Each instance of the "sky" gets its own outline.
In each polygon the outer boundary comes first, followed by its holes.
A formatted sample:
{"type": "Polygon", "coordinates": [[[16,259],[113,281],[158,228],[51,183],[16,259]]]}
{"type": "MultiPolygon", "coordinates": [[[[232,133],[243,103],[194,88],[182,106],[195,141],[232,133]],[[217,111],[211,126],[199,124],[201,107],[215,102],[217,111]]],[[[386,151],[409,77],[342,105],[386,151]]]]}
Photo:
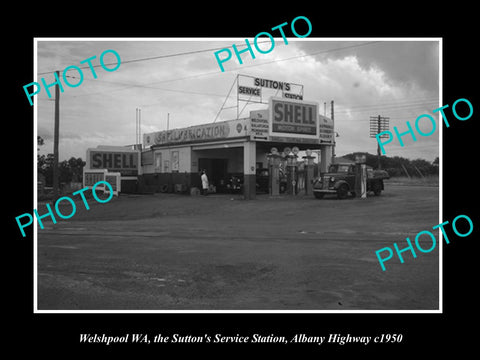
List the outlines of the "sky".
{"type": "MultiPolygon", "coordinates": [[[[437,39],[404,39],[400,41],[386,38],[364,39],[355,40],[310,38],[288,38],[288,45],[281,38],[276,38],[273,50],[264,55],[254,49],[255,60],[247,52],[242,55],[243,65],[234,56],[224,64],[225,72],[221,71],[213,53],[222,48],[232,48],[232,44],[245,44],[245,38],[216,38],[194,39],[171,38],[145,39],[47,39],[37,38],[36,78],[31,81],[54,83],[54,70],[59,70],[61,76],[64,69],[72,65],[82,67],[83,81],[76,87],[68,87],[62,82],[65,91],[60,94],[60,126],[59,157],[60,161],[74,157],[85,159],[87,149],[101,145],[128,145],[136,142],[136,108],[141,109],[141,134],[167,129],[167,120],[170,129],[203,124],[236,118],[237,95],[235,86],[227,97],[238,74],[304,85],[304,100],[319,102],[322,116],[327,102],[326,116],[330,117],[330,103],[334,100],[334,112],[337,156],[359,151],[375,154],[377,150],[377,141],[369,136],[369,116],[390,117],[390,131],[395,125],[401,133],[407,130],[406,120],[414,127],[415,121],[421,114],[430,114],[436,121],[436,131],[430,136],[417,136],[415,143],[409,134],[403,137],[404,147],[396,139],[385,147],[386,155],[433,161],[439,154],[439,115],[431,111],[441,106],[439,75],[440,44],[437,39]],[[99,57],[106,50],[115,50],[121,58],[121,65],[115,71],[106,71],[100,66],[99,57]],[[94,56],[93,63],[97,79],[87,65],[79,62],[94,56]]],[[[40,147],[39,154],[53,153],[54,109],[54,87],[51,86],[51,99],[44,88],[34,98],[36,116],[37,134],[45,140],[45,145],[40,147]]],[[[255,104],[240,102],[240,117],[248,117],[249,111],[266,108],[266,104],[255,104]]],[[[106,52],[103,59],[108,68],[114,68],[117,61],[112,52],[106,52]]],[[[74,84],[80,81],[79,74],[74,67],[67,71],[67,80],[74,84]]],[[[433,126],[427,118],[422,118],[418,124],[421,131],[428,134],[433,126]]],[[[259,46],[264,52],[272,46],[265,36],[259,46]]]]}

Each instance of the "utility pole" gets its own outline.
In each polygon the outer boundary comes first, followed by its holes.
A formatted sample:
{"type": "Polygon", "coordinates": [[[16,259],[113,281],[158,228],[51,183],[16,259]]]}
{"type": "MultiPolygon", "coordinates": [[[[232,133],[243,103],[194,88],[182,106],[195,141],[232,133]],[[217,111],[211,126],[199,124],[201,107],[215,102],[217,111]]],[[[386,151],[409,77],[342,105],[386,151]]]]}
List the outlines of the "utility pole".
{"type": "MultiPolygon", "coordinates": [[[[54,153],[53,174],[53,196],[55,200],[58,198],[59,192],[59,171],[58,167],[59,155],[59,103],[60,97],[59,84],[58,80],[55,86],[55,104],[54,127],[54,150],[53,148],[54,153]]],[[[56,77],[59,80],[59,71],[55,71],[56,77]]]]}
{"type": "MultiPolygon", "coordinates": [[[[381,151],[379,142],[377,140],[377,160],[378,164],[377,165],[378,169],[381,169],[381,164],[380,160],[381,156],[381,151]]],[[[377,134],[381,132],[380,130],[381,128],[381,117],[382,116],[378,115],[377,126],[377,134]]]]}
{"type": "Polygon", "coordinates": [[[142,142],[141,131],[141,110],[140,108],[136,108],[136,133],[135,146],[134,144],[135,149],[140,149],[140,146],[142,142]]]}
{"type": "MultiPolygon", "coordinates": [[[[389,131],[389,117],[383,117],[379,115],[377,116],[370,116],[370,138],[377,138],[377,135],[385,131],[389,131]]],[[[381,152],[380,145],[377,140],[377,165],[378,169],[381,169],[381,161],[380,163],[381,156],[381,152]]],[[[390,136],[387,134],[383,134],[378,137],[386,138],[390,136]]]]}
{"type": "Polygon", "coordinates": [[[335,152],[335,147],[336,143],[335,138],[335,133],[334,116],[334,102],[335,101],[331,100],[331,117],[333,124],[334,133],[333,134],[333,139],[332,154],[331,163],[334,164],[335,152]]]}

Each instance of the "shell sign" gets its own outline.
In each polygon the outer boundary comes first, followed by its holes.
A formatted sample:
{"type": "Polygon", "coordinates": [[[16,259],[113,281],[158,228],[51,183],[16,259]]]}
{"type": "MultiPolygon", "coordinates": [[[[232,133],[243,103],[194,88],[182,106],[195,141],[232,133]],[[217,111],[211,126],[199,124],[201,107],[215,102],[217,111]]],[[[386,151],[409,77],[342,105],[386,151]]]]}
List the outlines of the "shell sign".
{"type": "Polygon", "coordinates": [[[270,135],[276,136],[312,138],[319,139],[318,103],[292,100],[287,100],[283,98],[272,98],[270,100],[270,122],[271,120],[270,135]]]}
{"type": "Polygon", "coordinates": [[[111,172],[119,172],[123,176],[137,176],[139,172],[139,168],[140,160],[139,161],[140,152],[136,150],[114,150],[94,148],[92,149],[87,149],[87,160],[86,169],[105,169],[111,172]]]}

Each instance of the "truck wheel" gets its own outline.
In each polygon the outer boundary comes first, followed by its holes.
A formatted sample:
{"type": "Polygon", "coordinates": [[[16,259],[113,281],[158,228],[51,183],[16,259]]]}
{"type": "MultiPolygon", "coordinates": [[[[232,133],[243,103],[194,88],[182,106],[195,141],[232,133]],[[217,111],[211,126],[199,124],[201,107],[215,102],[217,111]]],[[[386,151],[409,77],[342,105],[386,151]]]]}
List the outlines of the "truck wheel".
{"type": "Polygon", "coordinates": [[[338,199],[346,199],[348,196],[348,186],[346,184],[342,184],[337,190],[337,195],[338,199]]]}
{"type": "Polygon", "coordinates": [[[314,192],[314,195],[316,199],[323,199],[324,195],[324,193],[322,193],[314,192]]]}
{"type": "Polygon", "coordinates": [[[373,189],[372,189],[374,193],[375,196],[379,196],[380,195],[382,190],[381,188],[381,184],[378,182],[377,182],[373,184],[373,189]]]}

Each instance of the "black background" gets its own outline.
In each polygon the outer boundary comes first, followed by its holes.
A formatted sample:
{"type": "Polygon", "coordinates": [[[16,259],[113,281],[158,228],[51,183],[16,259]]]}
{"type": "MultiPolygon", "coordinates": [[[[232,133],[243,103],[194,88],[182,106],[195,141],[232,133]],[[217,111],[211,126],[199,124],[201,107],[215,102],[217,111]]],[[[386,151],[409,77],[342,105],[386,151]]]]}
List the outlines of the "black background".
{"type": "Polygon", "coordinates": [[[383,2],[382,6],[343,3],[333,6],[315,2],[313,7],[299,2],[276,3],[264,11],[251,2],[192,5],[184,2],[177,10],[160,3],[110,3],[102,7],[95,3],[56,4],[48,2],[11,11],[12,22],[5,21],[2,25],[4,38],[8,41],[2,54],[7,83],[3,88],[3,105],[7,108],[4,157],[7,161],[3,178],[5,216],[8,232],[3,241],[8,245],[4,252],[4,283],[2,297],[6,300],[3,343],[12,348],[15,355],[47,355],[54,358],[91,354],[102,356],[125,354],[129,351],[137,357],[145,353],[159,357],[186,352],[215,354],[224,351],[232,355],[244,351],[254,353],[262,351],[314,355],[351,351],[357,354],[408,355],[435,355],[451,348],[460,356],[475,348],[477,325],[474,320],[478,299],[475,293],[477,281],[475,269],[478,256],[478,213],[474,197],[478,198],[478,162],[475,141],[480,109],[476,87],[479,78],[477,42],[474,33],[476,23],[474,6],[457,3],[419,8],[417,4],[383,2]],[[450,245],[444,245],[443,314],[33,314],[33,237],[21,238],[14,217],[33,209],[33,109],[25,100],[24,85],[33,81],[33,37],[251,37],[285,21],[289,22],[299,15],[309,17],[313,28],[312,37],[443,37],[443,104],[451,104],[459,98],[467,98],[473,104],[474,114],[468,121],[450,120],[450,128],[443,128],[443,218],[450,221],[460,214],[467,214],[473,221],[475,229],[469,237],[459,238],[449,231],[450,245]],[[322,346],[312,344],[266,345],[221,345],[217,344],[187,345],[172,344],[126,345],[79,344],[80,333],[116,334],[139,333],[170,335],[174,333],[196,335],[221,333],[225,335],[272,334],[289,337],[299,333],[324,336],[333,333],[372,336],[388,333],[404,334],[401,344],[322,346]]]}

